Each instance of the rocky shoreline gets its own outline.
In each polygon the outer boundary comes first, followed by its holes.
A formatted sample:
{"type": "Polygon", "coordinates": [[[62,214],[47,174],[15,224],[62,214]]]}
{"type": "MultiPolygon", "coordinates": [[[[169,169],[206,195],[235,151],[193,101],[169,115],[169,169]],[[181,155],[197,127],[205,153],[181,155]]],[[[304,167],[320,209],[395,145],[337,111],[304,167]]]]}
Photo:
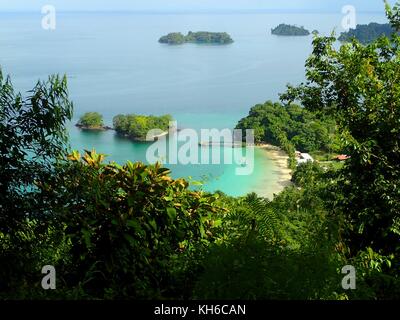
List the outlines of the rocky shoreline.
{"type": "Polygon", "coordinates": [[[78,128],[82,130],[95,131],[105,131],[114,130],[114,128],[107,126],[88,126],[82,125],[78,123],[78,124],[74,125],[78,128]]]}

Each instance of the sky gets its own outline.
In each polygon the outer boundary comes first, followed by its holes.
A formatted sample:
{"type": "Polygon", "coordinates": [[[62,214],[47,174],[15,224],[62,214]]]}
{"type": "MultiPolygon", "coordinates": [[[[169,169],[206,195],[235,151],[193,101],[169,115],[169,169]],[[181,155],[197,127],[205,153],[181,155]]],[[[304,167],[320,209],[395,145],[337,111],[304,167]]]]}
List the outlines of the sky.
{"type": "MultiPolygon", "coordinates": [[[[342,7],[346,5],[353,5],[359,11],[383,11],[383,0],[278,0],[178,0],[0,0],[0,11],[40,11],[43,5],[53,5],[60,11],[120,11],[124,10],[135,11],[240,11],[271,10],[294,11],[340,12],[342,7]]],[[[395,0],[388,1],[394,4],[395,0]]]]}

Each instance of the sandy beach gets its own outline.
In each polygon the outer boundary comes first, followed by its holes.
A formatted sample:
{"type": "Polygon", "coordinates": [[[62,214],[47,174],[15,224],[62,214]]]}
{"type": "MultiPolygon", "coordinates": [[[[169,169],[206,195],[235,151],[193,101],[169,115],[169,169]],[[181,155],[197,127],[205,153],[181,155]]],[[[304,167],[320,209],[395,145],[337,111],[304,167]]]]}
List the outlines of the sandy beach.
{"type": "Polygon", "coordinates": [[[288,161],[289,157],[281,148],[268,144],[263,144],[256,147],[262,149],[267,153],[267,157],[273,161],[276,169],[274,173],[276,179],[273,183],[271,188],[271,181],[265,180],[259,187],[257,191],[259,195],[267,198],[272,200],[274,195],[274,194],[278,194],[283,191],[284,188],[291,185],[292,171],[288,167],[288,161]],[[264,187],[268,184],[268,188],[264,187]]]}

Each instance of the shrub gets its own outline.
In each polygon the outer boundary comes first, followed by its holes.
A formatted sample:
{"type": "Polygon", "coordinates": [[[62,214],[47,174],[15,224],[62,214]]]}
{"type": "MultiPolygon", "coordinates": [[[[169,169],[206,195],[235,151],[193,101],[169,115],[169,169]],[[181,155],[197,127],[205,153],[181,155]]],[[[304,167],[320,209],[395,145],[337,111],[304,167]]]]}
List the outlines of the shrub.
{"type": "Polygon", "coordinates": [[[166,295],[173,282],[173,264],[180,255],[187,254],[195,244],[207,243],[213,239],[212,233],[213,217],[220,209],[214,205],[217,197],[190,191],[188,182],[182,179],[174,180],[168,176],[169,170],[158,165],[148,166],[141,163],[128,163],[124,166],[103,163],[104,157],[92,151],[85,154],[83,158],[76,152],[70,155],[68,161],[60,167],[54,180],[42,186],[48,196],[48,201],[53,204],[53,213],[55,220],[66,225],[66,233],[71,240],[71,264],[65,267],[63,278],[68,290],[84,282],[83,290],[93,297],[102,298],[159,298],[166,295]]]}

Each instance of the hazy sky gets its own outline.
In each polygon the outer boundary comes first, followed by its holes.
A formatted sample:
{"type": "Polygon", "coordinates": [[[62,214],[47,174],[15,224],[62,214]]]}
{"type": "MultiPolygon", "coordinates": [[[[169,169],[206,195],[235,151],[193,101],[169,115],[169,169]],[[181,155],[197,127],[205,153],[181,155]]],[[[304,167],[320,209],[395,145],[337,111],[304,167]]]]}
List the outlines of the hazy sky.
{"type": "MultiPolygon", "coordinates": [[[[358,11],[383,11],[383,0],[0,0],[0,11],[13,11],[18,10],[35,11],[39,10],[44,5],[50,4],[55,6],[59,11],[70,10],[117,10],[152,11],[201,11],[224,10],[282,10],[325,11],[340,12],[343,5],[354,5],[358,11]]],[[[392,4],[396,0],[390,0],[392,4]]]]}

